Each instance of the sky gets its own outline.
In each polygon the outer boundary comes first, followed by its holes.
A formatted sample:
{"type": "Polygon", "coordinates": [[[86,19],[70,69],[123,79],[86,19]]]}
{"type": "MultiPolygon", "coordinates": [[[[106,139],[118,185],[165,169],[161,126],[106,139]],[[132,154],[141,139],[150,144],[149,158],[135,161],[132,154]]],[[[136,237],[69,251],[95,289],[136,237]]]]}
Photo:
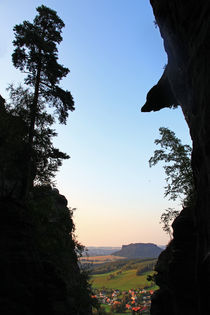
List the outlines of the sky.
{"type": "Polygon", "coordinates": [[[19,0],[0,0],[0,34],[1,38],[0,57],[0,94],[7,99],[6,89],[9,83],[22,83],[25,76],[12,66],[11,56],[13,49],[13,26],[27,20],[32,21],[36,14],[36,7],[43,4],[56,11],[65,24],[62,42],[59,46],[59,62],[70,69],[70,74],[61,82],[60,86],[72,92],[75,103],[75,111],[69,115],[67,125],[54,125],[58,135],[54,142],[55,146],[72,156],[69,160],[64,162],[56,177],[56,185],[61,194],[65,195],[71,208],[75,208],[74,217],[77,238],[84,246],[119,246],[132,243],[147,242],[163,245],[168,244],[169,238],[159,224],[161,213],[168,207],[180,208],[179,202],[174,203],[164,198],[165,175],[161,164],[149,169],[148,161],[156,148],[154,141],[159,135],[159,127],[166,127],[174,131],[184,144],[191,144],[188,128],[180,109],[164,109],[158,112],[141,113],[140,109],[145,102],[147,92],[161,77],[167,58],[159,31],[155,26],[153,12],[148,0],[19,0]]]}

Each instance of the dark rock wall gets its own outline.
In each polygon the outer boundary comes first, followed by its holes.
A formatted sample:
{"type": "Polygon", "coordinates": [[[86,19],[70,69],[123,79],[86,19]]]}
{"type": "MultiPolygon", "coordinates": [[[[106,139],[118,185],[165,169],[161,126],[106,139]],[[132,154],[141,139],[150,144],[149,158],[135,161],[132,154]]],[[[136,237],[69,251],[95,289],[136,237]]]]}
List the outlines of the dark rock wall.
{"type": "Polygon", "coordinates": [[[43,314],[40,305],[43,305],[43,312],[48,312],[52,310],[46,298],[46,293],[44,289],[45,276],[42,264],[40,264],[39,256],[35,247],[34,246],[33,236],[34,228],[30,219],[27,214],[26,209],[18,203],[8,199],[0,200],[0,250],[1,254],[0,265],[0,277],[1,281],[0,288],[0,313],[5,315],[22,314],[43,314]]]}
{"type": "Polygon", "coordinates": [[[77,256],[75,250],[75,242],[72,235],[74,225],[67,207],[67,201],[65,197],[59,194],[58,190],[53,190],[50,186],[45,188],[37,188],[33,194],[31,203],[27,204],[18,201],[10,197],[0,198],[0,314],[5,315],[45,315],[49,314],[54,315],[92,315],[91,306],[90,290],[88,289],[86,276],[82,274],[79,268],[77,256]]]}
{"type": "MultiPolygon", "coordinates": [[[[174,223],[174,239],[170,245],[172,257],[170,259],[168,268],[168,282],[167,287],[172,296],[171,307],[175,315],[185,314],[200,315],[210,314],[209,302],[210,284],[210,59],[210,2],[205,0],[196,1],[170,0],[150,0],[164,43],[164,46],[168,56],[167,77],[172,91],[177,103],[181,105],[182,110],[189,127],[193,143],[192,165],[194,174],[197,196],[196,204],[193,208],[185,210],[174,223]]],[[[155,106],[147,111],[157,110],[155,106]]],[[[154,312],[154,306],[151,314],[159,314],[154,312]]]]}
{"type": "Polygon", "coordinates": [[[196,272],[197,264],[196,266],[197,258],[197,231],[194,220],[192,216],[192,208],[184,208],[173,223],[174,237],[165,250],[159,256],[155,269],[157,273],[156,278],[156,282],[160,288],[154,295],[152,299],[151,315],[156,315],[160,314],[165,315],[169,314],[172,315],[198,314],[198,293],[196,272]]]}

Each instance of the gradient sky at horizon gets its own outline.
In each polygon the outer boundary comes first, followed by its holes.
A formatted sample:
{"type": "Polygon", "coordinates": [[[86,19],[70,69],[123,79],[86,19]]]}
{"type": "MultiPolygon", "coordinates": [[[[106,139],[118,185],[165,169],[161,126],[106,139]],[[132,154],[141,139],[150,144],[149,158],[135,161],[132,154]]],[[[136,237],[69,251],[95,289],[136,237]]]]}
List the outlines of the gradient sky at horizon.
{"type": "Polygon", "coordinates": [[[58,136],[55,140],[55,145],[71,156],[71,160],[65,161],[56,178],[58,190],[67,197],[70,207],[75,208],[74,219],[78,241],[87,246],[116,246],[138,242],[152,242],[158,244],[166,244],[169,240],[168,236],[163,232],[159,223],[161,212],[170,206],[180,208],[179,203],[175,204],[164,199],[164,172],[161,165],[149,169],[148,161],[155,149],[154,140],[159,134],[159,127],[169,127],[185,143],[191,144],[188,128],[180,109],[173,110],[165,109],[155,113],[141,113],[140,108],[145,102],[147,92],[161,77],[167,58],[159,32],[154,23],[154,18],[149,1],[135,0],[33,0],[1,0],[0,5],[0,20],[1,32],[0,63],[1,70],[0,83],[0,95],[7,97],[6,88],[10,82],[17,83],[23,81],[23,75],[12,66],[11,57],[14,25],[27,20],[32,21],[36,13],[35,7],[43,4],[55,10],[64,22],[63,41],[59,47],[59,61],[71,70],[70,75],[62,81],[60,85],[71,92],[74,97],[76,110],[70,115],[66,126],[55,125],[58,136]]]}

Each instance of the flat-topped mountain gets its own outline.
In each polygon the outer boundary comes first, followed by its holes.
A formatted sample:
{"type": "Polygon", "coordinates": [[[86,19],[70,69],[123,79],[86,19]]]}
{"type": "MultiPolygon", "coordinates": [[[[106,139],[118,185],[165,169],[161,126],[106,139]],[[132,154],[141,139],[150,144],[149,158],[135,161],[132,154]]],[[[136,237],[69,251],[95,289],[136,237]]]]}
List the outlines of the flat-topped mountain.
{"type": "Polygon", "coordinates": [[[120,251],[115,251],[117,252],[112,253],[112,255],[125,257],[130,258],[157,258],[162,251],[163,249],[152,243],[132,243],[128,245],[122,245],[122,247],[120,251]]]}

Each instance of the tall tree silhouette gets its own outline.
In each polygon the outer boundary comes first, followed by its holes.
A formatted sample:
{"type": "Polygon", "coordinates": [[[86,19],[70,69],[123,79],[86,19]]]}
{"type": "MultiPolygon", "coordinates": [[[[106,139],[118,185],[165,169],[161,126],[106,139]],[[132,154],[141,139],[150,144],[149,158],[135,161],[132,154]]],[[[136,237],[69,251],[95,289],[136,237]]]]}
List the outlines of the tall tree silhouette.
{"type": "Polygon", "coordinates": [[[74,102],[71,93],[62,89],[58,85],[61,79],[69,73],[69,69],[58,63],[58,51],[57,46],[62,40],[61,32],[65,25],[54,10],[53,10],[43,5],[37,8],[38,15],[34,18],[33,23],[26,21],[14,27],[15,39],[13,42],[14,46],[16,47],[12,56],[14,66],[26,74],[25,83],[28,86],[32,88],[33,97],[30,106],[30,118],[28,136],[28,162],[26,166],[26,173],[23,191],[23,196],[27,197],[30,189],[33,185],[32,168],[32,160],[36,121],[41,111],[45,110],[47,106],[55,108],[55,113],[58,117],[60,123],[65,124],[68,116],[68,112],[74,110],[74,102]]]}
{"type": "MultiPolygon", "coordinates": [[[[53,142],[53,137],[58,136],[54,129],[51,128],[54,122],[54,116],[45,110],[44,111],[45,103],[39,100],[38,105],[40,110],[37,112],[35,125],[34,130],[32,157],[33,165],[33,176],[35,185],[46,184],[53,184],[53,179],[58,169],[62,164],[62,160],[70,158],[67,154],[54,147],[53,142]]],[[[34,94],[29,89],[22,86],[15,87],[12,83],[8,88],[10,96],[10,103],[7,103],[6,109],[8,114],[13,120],[18,118],[24,125],[26,130],[26,134],[24,138],[22,136],[22,142],[27,143],[27,130],[29,130],[30,122],[30,108],[33,101],[34,94]]]]}

